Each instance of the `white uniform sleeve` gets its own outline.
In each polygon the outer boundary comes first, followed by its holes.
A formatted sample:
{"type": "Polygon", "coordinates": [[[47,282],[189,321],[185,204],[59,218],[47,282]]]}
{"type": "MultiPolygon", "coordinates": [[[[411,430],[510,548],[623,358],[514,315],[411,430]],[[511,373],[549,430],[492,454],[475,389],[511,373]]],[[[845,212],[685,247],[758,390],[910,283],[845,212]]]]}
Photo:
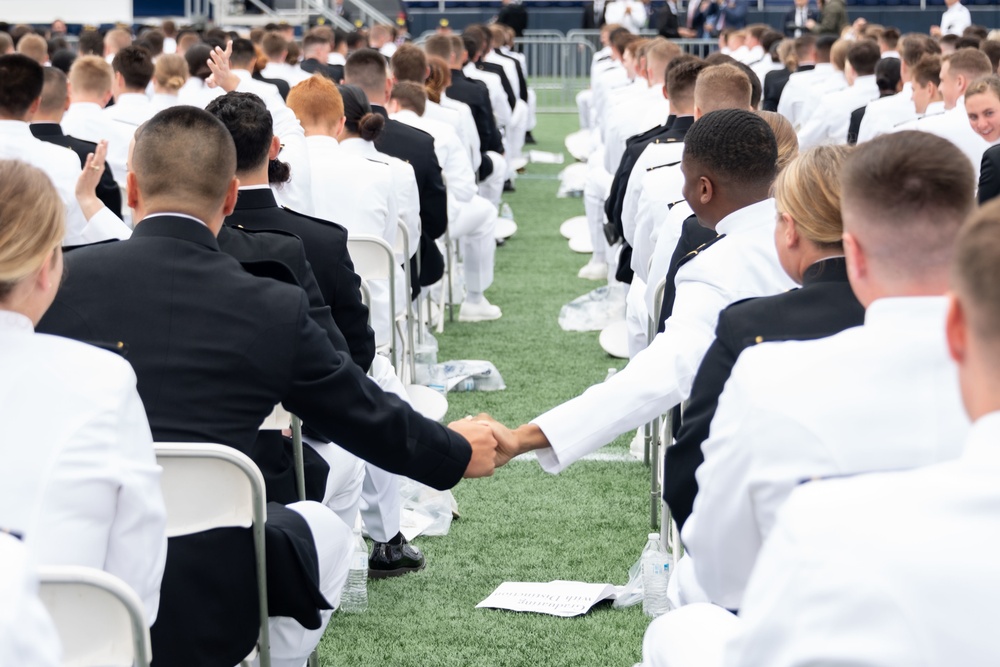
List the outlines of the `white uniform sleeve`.
{"type": "Polygon", "coordinates": [[[87,223],[81,233],[82,239],[85,243],[91,243],[113,239],[125,240],[131,236],[131,229],[107,207],[102,207],[87,223]]]}
{"type": "Polygon", "coordinates": [[[741,609],[744,593],[759,552],[772,527],[778,510],[806,473],[819,473],[830,468],[822,440],[781,407],[786,403],[769,386],[773,369],[780,368],[780,342],[746,350],[739,358],[721,396],[709,437],[701,446],[705,460],[696,473],[699,490],[691,517],[684,527],[682,538],[691,556],[698,582],[713,602],[729,609],[741,609]]]}
{"type": "Polygon", "coordinates": [[[619,435],[661,415],[687,398],[697,369],[712,340],[719,312],[733,300],[724,288],[712,280],[709,270],[695,268],[699,262],[693,261],[681,267],[676,278],[676,296],[672,316],[667,319],[664,331],[658,334],[647,348],[634,357],[624,369],[606,382],[593,386],[581,395],[532,420],[545,434],[552,447],[537,451],[539,464],[549,473],[560,472],[573,462],[605,445],[619,435]]]}
{"type": "Polygon", "coordinates": [[[167,547],[166,532],[166,513],[160,485],[161,469],[156,463],[150,431],[143,405],[135,388],[133,375],[131,385],[123,387],[116,421],[115,440],[111,445],[118,464],[119,484],[118,501],[107,554],[106,571],[119,577],[135,590],[144,603],[148,622],[152,625],[156,618],[167,547]]]}
{"type": "Polygon", "coordinates": [[[925,638],[907,624],[908,612],[885,588],[873,569],[866,566],[864,550],[838,549],[835,535],[823,536],[827,528],[818,518],[831,511],[828,494],[822,494],[826,503],[800,502],[811,490],[810,485],[796,491],[781,512],[779,520],[763,549],[747,590],[744,606],[741,610],[742,631],[726,645],[724,664],[730,667],[746,667],[764,665],[771,667],[801,667],[820,664],[847,667],[890,667],[926,664],[925,638]]]}

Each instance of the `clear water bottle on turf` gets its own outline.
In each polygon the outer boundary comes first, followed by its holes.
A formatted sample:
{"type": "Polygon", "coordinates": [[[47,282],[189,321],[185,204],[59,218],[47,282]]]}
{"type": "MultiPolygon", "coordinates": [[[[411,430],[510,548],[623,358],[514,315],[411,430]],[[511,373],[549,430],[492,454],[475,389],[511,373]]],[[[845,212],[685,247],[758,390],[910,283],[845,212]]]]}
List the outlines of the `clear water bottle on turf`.
{"type": "Polygon", "coordinates": [[[641,569],[643,589],[643,611],[647,616],[655,618],[665,613],[671,609],[667,594],[667,587],[670,575],[671,559],[669,554],[661,549],[659,533],[650,533],[641,557],[641,569]]]}
{"type": "Polygon", "coordinates": [[[346,584],[342,593],[341,608],[344,612],[353,613],[365,611],[368,605],[367,587],[368,569],[368,548],[359,530],[354,531],[355,548],[352,555],[346,584]]]}

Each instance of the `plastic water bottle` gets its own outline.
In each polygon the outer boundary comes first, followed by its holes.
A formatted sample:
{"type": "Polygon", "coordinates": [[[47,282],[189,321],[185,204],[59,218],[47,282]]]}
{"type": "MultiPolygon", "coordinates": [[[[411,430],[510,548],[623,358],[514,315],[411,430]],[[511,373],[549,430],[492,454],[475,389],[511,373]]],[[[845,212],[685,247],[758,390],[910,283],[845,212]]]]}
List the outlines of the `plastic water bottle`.
{"type": "Polygon", "coordinates": [[[355,542],[355,549],[352,555],[346,584],[342,594],[341,609],[348,613],[356,613],[366,611],[368,604],[367,588],[368,568],[368,551],[367,546],[359,530],[355,530],[354,534],[355,542]]]}
{"type": "Polygon", "coordinates": [[[498,217],[509,220],[513,220],[514,216],[512,210],[510,206],[507,202],[502,202],[499,208],[498,217]]]}
{"type": "Polygon", "coordinates": [[[667,587],[669,579],[671,562],[669,554],[661,550],[658,533],[650,533],[641,557],[641,566],[643,590],[643,611],[647,616],[655,618],[669,611],[671,607],[667,595],[667,587]]]}

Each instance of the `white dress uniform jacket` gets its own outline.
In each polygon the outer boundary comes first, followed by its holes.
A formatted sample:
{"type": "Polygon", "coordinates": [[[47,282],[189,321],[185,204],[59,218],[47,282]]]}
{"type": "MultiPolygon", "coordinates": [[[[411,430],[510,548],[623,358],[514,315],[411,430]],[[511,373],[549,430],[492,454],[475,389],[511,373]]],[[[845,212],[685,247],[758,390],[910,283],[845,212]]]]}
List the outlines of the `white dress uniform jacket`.
{"type": "Polygon", "coordinates": [[[58,667],[61,663],[60,640],[47,610],[39,598],[39,582],[28,549],[15,537],[0,533],[0,664],[24,667],[58,667]]]}
{"type": "Polygon", "coordinates": [[[961,459],[910,471],[865,476],[805,485],[794,492],[782,510],[750,583],[743,612],[743,632],[727,646],[725,665],[785,666],[821,663],[881,667],[905,665],[980,665],[1000,663],[1000,649],[996,641],[994,602],[1000,594],[995,562],[1000,532],[1000,493],[995,481],[1000,473],[1000,412],[981,417],[969,432],[961,459]],[[927,542],[929,526],[936,544],[947,545],[947,552],[935,554],[927,542]]]}
{"type": "Polygon", "coordinates": [[[688,397],[695,373],[707,349],[713,340],[719,312],[733,302],[750,297],[776,294],[795,286],[780,267],[773,239],[776,216],[774,199],[767,199],[734,212],[718,223],[717,232],[726,236],[680,267],[675,279],[676,295],[672,313],[663,331],[619,373],[603,383],[593,386],[580,396],[549,411],[534,420],[549,440],[552,447],[538,450],[538,461],[547,472],[558,472],[574,461],[606,444],[622,433],[634,429],[671,409],[688,397]]]}
{"type": "MultiPolygon", "coordinates": [[[[683,142],[675,141],[667,142],[657,139],[645,148],[634,165],[627,184],[622,207],[622,220],[625,239],[635,248],[638,242],[636,231],[640,225],[638,218],[639,206],[640,201],[647,192],[647,176],[655,177],[648,183],[655,188],[663,182],[659,180],[664,172],[679,172],[679,165],[666,166],[681,160],[683,153],[683,142]]],[[[647,193],[668,204],[683,198],[672,193],[655,191],[647,193]]],[[[660,213],[664,214],[668,211],[665,207],[660,213]]],[[[651,252],[651,248],[647,253],[647,260],[651,252]]],[[[647,272],[644,267],[643,276],[647,272]]]]}
{"type": "Polygon", "coordinates": [[[645,27],[647,19],[646,7],[643,3],[635,0],[615,0],[606,4],[605,11],[605,22],[609,24],[618,24],[635,34],[645,27]]]}
{"type": "Polygon", "coordinates": [[[291,88],[313,75],[303,70],[298,66],[275,62],[270,62],[261,69],[261,74],[264,78],[285,80],[291,88]]]}
{"type": "Polygon", "coordinates": [[[862,119],[857,140],[860,143],[871,140],[877,136],[891,132],[896,125],[916,119],[917,114],[912,97],[912,84],[907,81],[899,93],[870,102],[862,119]]]}
{"type": "Polygon", "coordinates": [[[605,169],[614,174],[625,151],[627,139],[662,124],[669,113],[669,104],[663,96],[662,86],[658,85],[651,86],[645,85],[645,80],[639,80],[643,83],[634,93],[622,95],[619,101],[609,109],[609,116],[605,124],[604,142],[606,150],[605,159],[605,169]],[[649,109],[654,109],[655,113],[649,113],[649,109]]]}
{"type": "Polygon", "coordinates": [[[771,531],[778,510],[798,483],[814,477],[911,468],[957,458],[969,424],[961,403],[956,369],[948,356],[944,332],[946,301],[943,297],[882,298],[868,307],[863,325],[817,341],[776,343],[754,346],[741,354],[720,399],[709,437],[702,447],[705,460],[696,473],[699,489],[692,515],[681,534],[692,558],[698,582],[714,603],[730,609],[740,609],[746,585],[762,544],[771,531]]]}
{"type": "Polygon", "coordinates": [[[512,110],[509,103],[499,75],[486,71],[477,69],[472,63],[468,63],[461,69],[468,78],[481,81],[486,85],[489,92],[491,105],[498,128],[506,128],[512,124],[512,110]]]}
{"type": "Polygon", "coordinates": [[[959,2],[946,9],[942,16],[941,27],[942,34],[947,35],[956,35],[961,36],[966,28],[972,26],[971,12],[960,2],[959,2]]]}
{"type": "Polygon", "coordinates": [[[842,90],[828,93],[821,98],[817,107],[803,127],[798,132],[799,149],[803,151],[816,146],[829,144],[836,145],[846,144],[851,115],[853,111],[868,104],[879,97],[879,91],[874,75],[859,76],[852,85],[842,90]]]}
{"type": "Polygon", "coordinates": [[[130,365],[118,356],[75,341],[34,333],[30,320],[19,314],[0,309],[0,403],[4,417],[0,422],[0,445],[3,449],[4,466],[0,466],[0,525],[22,534],[40,565],[79,565],[101,569],[118,577],[134,589],[144,603],[148,623],[155,621],[166,554],[166,517],[149,426],[136,387],[136,377],[130,365]]]}
{"type": "Polygon", "coordinates": [[[665,234],[671,237],[674,248],[681,232],[681,223],[670,226],[664,225],[673,208],[683,201],[682,188],[685,181],[679,166],[664,167],[635,176],[641,176],[642,187],[636,212],[632,262],[633,271],[644,281],[661,279],[666,274],[655,274],[650,276],[649,269],[653,254],[661,234],[665,234]]]}
{"type": "Polygon", "coordinates": [[[814,69],[801,72],[792,73],[781,95],[778,106],[778,112],[787,118],[796,130],[808,119],[803,111],[804,105],[811,94],[813,85],[820,85],[844,76],[829,63],[817,63],[814,69]]]}
{"type": "Polygon", "coordinates": [[[110,120],[124,125],[130,139],[136,129],[152,117],[159,109],[152,104],[150,98],[141,93],[124,93],[119,95],[114,105],[104,108],[103,113],[110,120]]]}
{"type": "Polygon", "coordinates": [[[72,150],[37,139],[31,134],[28,123],[14,120],[0,120],[0,159],[20,160],[41,169],[50,178],[66,208],[66,234],[63,245],[76,245],[101,241],[113,238],[123,239],[131,236],[131,230],[107,208],[103,208],[88,221],[84,216],[75,195],[76,182],[81,173],[79,157],[72,150]]]}
{"type": "Polygon", "coordinates": [[[468,105],[451,99],[442,94],[440,105],[428,100],[424,115],[437,120],[447,120],[441,112],[456,112],[459,118],[457,124],[453,124],[469,154],[474,171],[478,173],[482,160],[480,140],[473,116],[468,105]]]}

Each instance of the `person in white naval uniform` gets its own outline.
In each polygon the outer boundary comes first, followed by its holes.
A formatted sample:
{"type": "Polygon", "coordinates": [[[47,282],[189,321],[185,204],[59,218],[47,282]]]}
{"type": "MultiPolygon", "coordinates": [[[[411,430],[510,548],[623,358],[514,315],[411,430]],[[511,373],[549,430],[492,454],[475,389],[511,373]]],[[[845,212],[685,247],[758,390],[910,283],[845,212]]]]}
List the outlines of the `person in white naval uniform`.
{"type": "Polygon", "coordinates": [[[104,115],[114,123],[123,126],[123,132],[131,138],[139,127],[156,113],[159,109],[152,104],[146,92],[154,73],[154,65],[147,51],[140,47],[130,46],[122,49],[116,54],[111,64],[114,75],[114,84],[112,88],[115,104],[104,109],[104,115]]]}
{"type": "MultiPolygon", "coordinates": [[[[80,565],[99,569],[119,577],[140,596],[149,624],[155,622],[166,555],[166,517],[150,430],[131,366],[116,354],[63,338],[34,333],[34,327],[51,304],[61,281],[63,264],[60,246],[64,233],[64,209],[45,173],[20,161],[0,160],[0,367],[0,403],[4,417],[0,422],[0,440],[5,463],[0,469],[0,526],[22,535],[38,562],[45,565],[80,565]]],[[[84,183],[95,187],[102,167],[85,174],[84,183]]]]}
{"type": "Polygon", "coordinates": [[[941,59],[940,86],[946,112],[928,116],[897,126],[894,131],[915,130],[934,134],[949,140],[962,151],[973,165],[977,182],[984,152],[989,148],[989,143],[971,127],[965,107],[964,97],[966,89],[977,79],[992,73],[992,66],[987,56],[980,51],[973,49],[962,49],[941,59]]]}
{"type": "Polygon", "coordinates": [[[497,210],[491,203],[478,194],[470,162],[452,128],[423,117],[426,94],[422,86],[411,82],[402,82],[394,86],[387,108],[391,118],[426,132],[434,138],[435,152],[444,175],[449,203],[449,231],[452,239],[458,239],[461,245],[466,288],[470,295],[463,303],[458,319],[463,320],[462,312],[470,309],[470,303],[487,303],[483,294],[493,283],[496,247],[495,232],[497,221],[497,210]]]}
{"type": "Polygon", "coordinates": [[[816,40],[816,65],[812,70],[794,72],[789,77],[788,82],[782,91],[778,104],[777,111],[787,118],[796,129],[801,126],[809,119],[804,107],[812,94],[813,87],[826,88],[834,81],[842,79],[842,73],[831,63],[832,49],[836,41],[832,35],[821,35],[816,40]]]}
{"type": "MultiPolygon", "coordinates": [[[[77,185],[81,170],[79,157],[71,150],[36,139],[31,133],[28,121],[40,104],[44,81],[44,69],[34,61],[20,54],[0,55],[0,159],[19,159],[42,169],[51,180],[65,208],[66,220],[64,244],[71,245],[117,238],[129,238],[130,230],[119,218],[102,204],[93,193],[82,203],[77,197],[77,185]]],[[[102,153],[99,161],[90,163],[103,171],[105,143],[97,149],[102,153]]]]}
{"type": "Polygon", "coordinates": [[[98,56],[81,56],[75,61],[69,72],[69,88],[70,104],[60,124],[65,134],[96,143],[103,140],[107,142],[109,154],[108,160],[114,176],[120,187],[125,188],[128,145],[136,128],[114,122],[104,112],[104,108],[113,95],[114,73],[110,65],[98,56]]]}
{"type": "Polygon", "coordinates": [[[951,267],[951,292],[941,335],[955,364],[965,412],[974,423],[965,438],[955,434],[958,459],[905,471],[893,471],[811,482],[795,489],[781,510],[751,578],[739,619],[711,604],[686,607],[654,621],[646,635],[644,666],[730,666],[830,664],[886,667],[901,665],[992,664],[1000,660],[992,622],[992,604],[1000,593],[994,565],[1000,504],[996,482],[1000,469],[1000,392],[1000,294],[996,293],[1000,280],[1000,208],[994,202],[972,215],[960,231],[951,267]],[[933,567],[927,568],[926,528],[934,525],[935,539],[949,547],[933,567]],[[700,633],[699,645],[690,645],[691,631],[700,633]]]}
{"type": "Polygon", "coordinates": [[[880,59],[880,54],[877,44],[869,40],[861,40],[852,45],[848,52],[845,74],[848,84],[847,88],[824,95],[816,109],[805,124],[798,132],[799,145],[804,150],[819,145],[831,144],[838,145],[847,143],[847,136],[852,112],[878,98],[879,90],[875,78],[875,67],[880,59]]]}
{"type": "Polygon", "coordinates": [[[904,36],[900,41],[900,72],[903,88],[899,93],[876,100],[869,103],[860,125],[857,142],[861,143],[870,140],[876,136],[892,131],[893,126],[915,119],[919,116],[914,108],[913,95],[913,70],[923,56],[940,54],[940,47],[930,36],[913,33],[904,36]]]}
{"type": "MultiPolygon", "coordinates": [[[[309,152],[314,198],[313,209],[318,217],[345,225],[351,237],[369,235],[383,239],[392,247],[395,242],[399,217],[394,193],[392,172],[388,165],[344,148],[341,143],[354,139],[370,142],[377,130],[366,125],[362,128],[358,116],[349,120],[345,113],[345,101],[334,84],[323,77],[314,77],[295,87],[289,97],[289,105],[304,127],[309,152]]],[[[389,284],[385,281],[371,281],[372,301],[371,314],[378,347],[388,345],[392,339],[393,314],[389,312],[389,284]]],[[[404,295],[400,288],[396,296],[404,295]]],[[[397,310],[401,303],[397,298],[397,310]]]]}
{"type": "Polygon", "coordinates": [[[913,132],[889,134],[862,145],[846,162],[841,173],[845,251],[852,290],[866,308],[865,325],[819,341],[760,344],[741,355],[721,397],[708,439],[702,445],[705,461],[696,474],[700,491],[682,534],[699,584],[713,602],[730,609],[740,609],[746,584],[762,544],[770,532],[777,511],[798,482],[811,477],[914,467],[957,457],[967,423],[960,404],[954,367],[948,359],[943,336],[944,302],[952,244],[962,222],[973,206],[975,182],[971,167],[956,148],[941,138],[913,132]],[[925,155],[935,155],[934,165],[926,163],[925,155]]]}
{"type": "Polygon", "coordinates": [[[62,664],[60,640],[49,614],[39,597],[39,585],[35,564],[27,547],[14,536],[0,530],[0,664],[28,667],[57,667],[62,664]]]}
{"type": "Polygon", "coordinates": [[[961,0],[945,0],[947,8],[943,14],[940,26],[932,26],[931,31],[932,35],[956,35],[960,37],[963,35],[965,29],[972,25],[972,20],[970,11],[961,2],[961,0]]]}
{"type": "Polygon", "coordinates": [[[762,118],[744,110],[721,110],[704,115],[686,134],[682,169],[685,176],[684,195],[702,224],[720,234],[712,243],[685,258],[676,273],[673,305],[664,330],[617,375],[511,432],[495,424],[505,457],[537,449],[539,463],[547,472],[559,472],[574,461],[678,405],[687,397],[698,365],[712,341],[720,309],[740,299],[780,293],[794,284],[780,266],[773,240],[776,217],[774,202],[768,195],[776,173],[777,143],[769,126],[762,118]]]}
{"type": "Polygon", "coordinates": [[[286,60],[288,55],[288,43],[279,32],[267,32],[261,42],[261,48],[267,58],[267,64],[261,69],[261,75],[266,78],[284,80],[292,87],[313,75],[306,72],[296,65],[288,64],[286,60]]]}
{"type": "Polygon", "coordinates": [[[646,26],[647,16],[646,5],[636,0],[612,0],[605,5],[605,21],[609,24],[619,24],[635,35],[646,26]]]}

